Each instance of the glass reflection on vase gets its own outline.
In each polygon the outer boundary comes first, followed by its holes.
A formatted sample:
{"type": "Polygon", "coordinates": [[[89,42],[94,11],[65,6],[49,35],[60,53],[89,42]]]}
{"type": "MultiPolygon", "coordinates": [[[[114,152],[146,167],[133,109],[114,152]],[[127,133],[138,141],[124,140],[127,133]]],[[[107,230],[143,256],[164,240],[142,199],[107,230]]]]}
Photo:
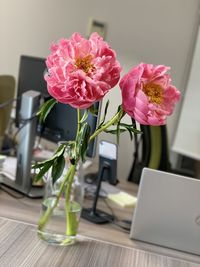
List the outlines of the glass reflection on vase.
{"type": "Polygon", "coordinates": [[[66,152],[65,151],[65,156],[66,162],[64,171],[62,176],[57,180],[53,183],[51,172],[49,172],[45,180],[45,193],[44,198],[42,203],[42,207],[41,214],[38,225],[38,235],[41,239],[46,241],[51,244],[59,245],[63,246],[72,244],[75,242],[77,234],[84,195],[83,174],[82,163],[80,162],[75,166],[72,165],[66,152]],[[70,174],[66,180],[66,175],[69,171],[74,169],[74,173],[72,170],[70,174]]]}

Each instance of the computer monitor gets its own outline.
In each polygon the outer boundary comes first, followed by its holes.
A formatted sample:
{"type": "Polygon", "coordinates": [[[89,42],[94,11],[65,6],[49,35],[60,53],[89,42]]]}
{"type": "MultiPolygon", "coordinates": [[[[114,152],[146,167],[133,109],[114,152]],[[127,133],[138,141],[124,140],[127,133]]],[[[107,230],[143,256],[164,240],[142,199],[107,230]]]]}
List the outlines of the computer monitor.
{"type": "Polygon", "coordinates": [[[43,58],[22,55],[20,58],[19,71],[18,76],[17,97],[18,98],[16,106],[16,118],[15,122],[17,127],[19,127],[20,113],[21,104],[21,100],[22,94],[26,92],[27,91],[32,90],[40,92],[43,98],[49,97],[49,95],[47,89],[46,82],[44,79],[44,73],[46,69],[45,59],[43,58]]]}
{"type": "MultiPolygon", "coordinates": [[[[77,122],[77,110],[68,105],[59,103],[54,106],[43,125],[38,125],[38,133],[41,137],[58,144],[59,141],[65,141],[74,140],[76,136],[77,122]]],[[[44,99],[45,100],[49,99],[50,96],[47,90],[46,82],[44,79],[44,74],[46,70],[46,66],[45,59],[26,55],[22,55],[20,59],[19,74],[18,80],[17,97],[18,99],[16,107],[16,126],[19,127],[19,116],[21,104],[20,100],[23,93],[29,90],[39,91],[44,99]]],[[[89,114],[87,121],[91,128],[91,134],[95,131],[100,115],[100,106],[99,102],[95,103],[95,107],[98,111],[98,115],[96,116],[89,114]]],[[[86,155],[89,157],[94,157],[96,148],[96,141],[92,141],[89,145],[86,155]]]]}
{"type": "MultiPolygon", "coordinates": [[[[42,125],[40,130],[41,132],[41,136],[46,139],[55,143],[58,143],[59,141],[68,140],[74,140],[76,136],[77,124],[77,113],[76,109],[75,109],[70,106],[65,104],[60,103],[55,105],[47,117],[44,124],[42,125]]],[[[98,119],[98,116],[96,117],[90,113],[89,113],[87,121],[90,126],[92,134],[95,131],[98,119]]],[[[89,144],[89,146],[86,155],[89,157],[93,157],[95,156],[96,144],[96,139],[89,144]]],[[[98,102],[94,104],[94,108],[99,111],[99,102],[98,102]]]]}

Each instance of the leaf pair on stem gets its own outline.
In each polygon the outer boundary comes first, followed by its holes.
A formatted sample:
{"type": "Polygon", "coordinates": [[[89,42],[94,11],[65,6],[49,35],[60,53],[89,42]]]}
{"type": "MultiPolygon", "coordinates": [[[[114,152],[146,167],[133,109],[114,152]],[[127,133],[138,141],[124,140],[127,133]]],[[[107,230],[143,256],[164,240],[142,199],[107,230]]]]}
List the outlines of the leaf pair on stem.
{"type": "MultiPolygon", "coordinates": [[[[55,152],[53,158],[35,164],[31,167],[39,170],[39,171],[35,178],[35,181],[39,181],[49,170],[52,166],[51,174],[54,182],[62,175],[65,165],[65,150],[69,148],[70,154],[70,161],[72,165],[76,165],[80,157],[82,161],[84,161],[89,142],[93,140],[99,134],[104,131],[104,132],[116,135],[117,139],[117,143],[119,143],[119,137],[121,133],[128,131],[131,139],[133,138],[133,134],[141,133],[131,124],[122,123],[121,121],[125,114],[123,110],[121,104],[118,108],[117,112],[110,120],[106,122],[106,117],[108,109],[109,103],[109,99],[105,106],[104,114],[100,123],[97,127],[93,134],[91,134],[90,126],[87,121],[88,116],[88,112],[91,112],[93,116],[97,116],[97,112],[98,111],[94,110],[93,106],[85,110],[83,115],[79,109],[77,109],[77,122],[78,120],[76,140],[70,141],[62,142],[55,152]]],[[[51,110],[57,102],[56,100],[52,98],[43,104],[38,113],[40,117],[40,123],[44,122],[51,110]]]]}

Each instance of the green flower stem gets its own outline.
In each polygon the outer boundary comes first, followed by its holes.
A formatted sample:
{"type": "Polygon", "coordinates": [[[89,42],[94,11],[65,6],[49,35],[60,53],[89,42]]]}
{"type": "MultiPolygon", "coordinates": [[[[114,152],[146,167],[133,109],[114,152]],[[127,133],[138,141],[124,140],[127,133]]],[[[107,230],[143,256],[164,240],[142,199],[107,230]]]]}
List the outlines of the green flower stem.
{"type": "Polygon", "coordinates": [[[76,139],[77,140],[80,129],[81,113],[80,109],[77,109],[77,126],[76,139]]]}
{"type": "Polygon", "coordinates": [[[76,235],[77,231],[77,223],[75,214],[71,211],[70,199],[70,195],[72,184],[74,179],[74,175],[76,170],[77,160],[78,162],[77,147],[77,141],[81,126],[81,110],[79,109],[77,109],[77,128],[75,145],[75,149],[76,153],[75,157],[76,161],[76,164],[71,166],[72,168],[67,185],[65,193],[65,202],[66,220],[66,234],[67,236],[71,236],[76,235]]]}
{"type": "Polygon", "coordinates": [[[71,165],[67,173],[64,178],[60,188],[59,192],[56,197],[55,202],[54,201],[53,206],[49,207],[48,205],[48,207],[44,214],[40,217],[38,224],[38,230],[42,231],[45,226],[47,223],[54,209],[57,205],[62,194],[62,193],[64,190],[66,183],[69,178],[70,176],[71,178],[71,172],[72,174],[74,167],[75,169],[74,165],[71,165]]]}
{"type": "MultiPolygon", "coordinates": [[[[75,164],[70,166],[70,167],[62,182],[60,189],[52,206],[48,207],[47,209],[41,217],[38,224],[38,230],[42,231],[43,229],[46,225],[53,211],[57,206],[60,198],[66,186],[65,196],[66,222],[66,235],[69,236],[76,235],[77,231],[77,220],[75,214],[71,211],[70,198],[70,194],[76,168],[77,163],[80,155],[78,155],[77,147],[77,141],[79,133],[81,129],[81,112],[78,108],[77,113],[77,118],[78,122],[76,138],[75,145],[75,164]]],[[[124,114],[123,110],[120,107],[120,110],[114,115],[112,119],[105,123],[92,134],[89,139],[89,142],[93,140],[96,136],[105,130],[112,125],[116,124],[120,121],[124,114]]]]}
{"type": "Polygon", "coordinates": [[[99,128],[90,136],[89,141],[89,142],[91,141],[98,135],[112,125],[121,120],[122,117],[124,113],[122,109],[120,109],[113,117],[113,118],[108,121],[108,122],[104,124],[99,128]]]}
{"type": "Polygon", "coordinates": [[[80,123],[81,119],[81,110],[79,109],[77,109],[77,129],[76,133],[75,146],[75,150],[76,156],[75,154],[76,158],[75,157],[76,160],[77,162],[77,143],[80,130],[81,126],[81,121],[80,123]]]}
{"type": "Polygon", "coordinates": [[[65,196],[65,200],[66,218],[66,234],[67,236],[71,236],[76,235],[77,231],[77,224],[76,213],[75,215],[72,209],[71,211],[70,198],[70,194],[73,181],[75,172],[76,171],[76,167],[77,166],[73,165],[74,167],[71,172],[66,189],[65,196]]]}

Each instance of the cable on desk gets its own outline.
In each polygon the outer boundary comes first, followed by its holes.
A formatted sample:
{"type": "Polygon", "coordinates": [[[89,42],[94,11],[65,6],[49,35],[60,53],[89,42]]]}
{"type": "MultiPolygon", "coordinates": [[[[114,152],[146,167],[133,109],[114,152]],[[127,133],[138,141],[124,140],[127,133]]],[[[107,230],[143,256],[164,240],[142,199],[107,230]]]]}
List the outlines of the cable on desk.
{"type": "Polygon", "coordinates": [[[124,231],[128,233],[130,232],[130,227],[131,223],[131,221],[129,226],[129,223],[127,220],[119,220],[116,215],[115,215],[113,210],[105,198],[102,198],[104,202],[108,208],[111,212],[111,213],[114,218],[114,220],[110,220],[110,224],[111,223],[118,227],[124,231]],[[126,223],[128,226],[125,226],[126,223]]]}
{"type": "MultiPolygon", "coordinates": [[[[20,131],[30,122],[35,118],[37,117],[37,113],[34,113],[31,118],[25,119],[20,119],[20,123],[22,123],[22,124],[17,130],[11,140],[12,140],[12,147],[8,149],[1,151],[0,149],[0,153],[2,153],[2,154],[11,152],[12,150],[16,150],[16,138],[20,131]]],[[[1,109],[11,104],[16,101],[18,101],[22,98],[20,97],[16,98],[14,98],[2,103],[0,103],[0,109],[1,109]]]]}
{"type": "MultiPolygon", "coordinates": [[[[132,221],[124,220],[119,220],[115,214],[112,208],[109,204],[106,199],[106,197],[100,196],[100,197],[104,202],[109,210],[111,215],[114,219],[111,219],[107,218],[111,224],[112,224],[119,228],[125,232],[129,233],[130,232],[131,222],[132,221]]],[[[95,190],[88,190],[88,188],[87,188],[85,196],[87,199],[92,200],[94,197],[95,190]]],[[[107,191],[101,188],[101,191],[104,192],[105,196],[107,195],[107,191]]]]}
{"type": "Polygon", "coordinates": [[[12,143],[12,147],[8,148],[10,149],[0,150],[0,153],[4,154],[7,153],[11,152],[13,149],[16,153],[17,141],[16,143],[16,138],[20,131],[32,120],[36,117],[37,117],[37,114],[33,114],[33,116],[32,117],[28,119],[24,119],[19,122],[22,122],[23,123],[17,130],[14,135],[11,139],[12,143]]]}
{"type": "Polygon", "coordinates": [[[23,123],[18,129],[14,135],[13,137],[13,141],[15,144],[15,140],[20,131],[30,122],[35,118],[37,117],[37,113],[33,114],[33,116],[27,119],[22,119],[24,120],[20,119],[20,123],[23,123]]]}
{"type": "Polygon", "coordinates": [[[0,109],[5,107],[9,105],[18,100],[20,99],[18,98],[14,98],[10,99],[7,101],[0,104],[0,109]]]}

